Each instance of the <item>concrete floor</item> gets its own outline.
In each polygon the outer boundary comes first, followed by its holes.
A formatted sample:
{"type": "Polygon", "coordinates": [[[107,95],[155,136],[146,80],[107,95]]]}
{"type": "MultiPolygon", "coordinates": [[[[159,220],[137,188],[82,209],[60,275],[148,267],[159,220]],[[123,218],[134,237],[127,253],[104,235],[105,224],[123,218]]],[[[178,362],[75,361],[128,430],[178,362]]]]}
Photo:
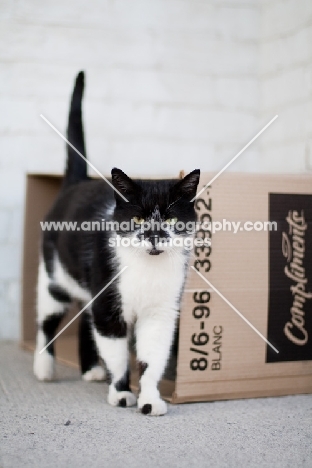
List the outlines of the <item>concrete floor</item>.
{"type": "Polygon", "coordinates": [[[0,427],[0,468],[38,467],[69,468],[91,467],[119,468],[190,467],[248,467],[312,467],[312,395],[207,403],[201,403],[170,406],[168,414],[164,417],[156,418],[141,415],[136,408],[127,409],[110,407],[106,402],[107,385],[102,383],[88,383],[81,381],[78,371],[57,365],[58,381],[51,383],[38,383],[32,375],[32,355],[18,349],[17,343],[0,343],[0,402],[1,406],[0,427]]]}

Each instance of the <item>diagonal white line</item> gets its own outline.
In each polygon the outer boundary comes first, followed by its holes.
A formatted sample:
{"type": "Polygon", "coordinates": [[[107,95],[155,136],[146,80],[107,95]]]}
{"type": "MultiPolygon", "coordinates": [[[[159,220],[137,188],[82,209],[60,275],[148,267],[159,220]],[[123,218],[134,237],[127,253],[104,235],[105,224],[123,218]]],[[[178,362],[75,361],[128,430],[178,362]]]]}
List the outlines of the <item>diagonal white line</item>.
{"type": "Polygon", "coordinates": [[[68,140],[67,138],[63,136],[49,120],[41,114],[40,113],[40,117],[58,134],[75,152],[93,169],[107,184],[111,186],[111,188],[117,192],[126,202],[128,202],[127,198],[123,195],[114,187],[110,181],[103,176],[101,172],[97,170],[95,166],[88,160],[86,159],[84,155],[77,150],[68,140]]]}
{"type": "Polygon", "coordinates": [[[222,170],[218,171],[220,172],[215,176],[205,185],[203,189],[199,191],[196,195],[191,201],[192,202],[208,187],[233,163],[257,138],[278,118],[278,115],[277,115],[272,119],[263,127],[261,131],[260,131],[250,140],[248,144],[247,144],[225,165],[222,170]]]}
{"type": "Polygon", "coordinates": [[[209,281],[193,266],[190,267],[210,286],[237,314],[255,331],[276,353],[280,353],[279,352],[258,330],[253,326],[249,320],[244,317],[244,315],[239,312],[217,289],[212,285],[210,281],[209,281]]]}
{"type": "Polygon", "coordinates": [[[114,278],[107,283],[100,292],[95,295],[90,301],[90,302],[85,305],[76,315],[69,323],[65,325],[61,331],[55,335],[55,336],[44,348],[43,347],[39,353],[40,354],[52,343],[53,343],[56,338],[66,329],[70,326],[72,322],[82,314],[92,303],[98,296],[102,294],[102,292],[110,286],[125,270],[129,266],[125,266],[118,274],[114,276],[114,278]]]}

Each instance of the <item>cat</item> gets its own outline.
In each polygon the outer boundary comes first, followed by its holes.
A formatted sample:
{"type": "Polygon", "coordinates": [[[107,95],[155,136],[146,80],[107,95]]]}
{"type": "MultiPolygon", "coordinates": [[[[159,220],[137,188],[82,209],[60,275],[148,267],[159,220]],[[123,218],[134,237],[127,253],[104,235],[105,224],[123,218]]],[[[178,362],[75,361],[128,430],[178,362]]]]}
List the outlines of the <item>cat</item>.
{"type": "MultiPolygon", "coordinates": [[[[126,266],[127,268],[93,302],[81,316],[79,328],[79,353],[82,376],[85,380],[104,380],[107,375],[110,381],[107,401],[114,406],[131,406],[137,404],[142,414],[161,415],[167,413],[167,406],[160,396],[158,385],[166,366],[172,343],[188,264],[189,250],[181,246],[165,245],[164,240],[189,238],[191,234],[186,229],[178,231],[175,227],[178,220],[184,224],[196,221],[193,198],[196,194],[200,173],[198,168],[181,179],[157,180],[133,180],[120,169],[112,168],[110,181],[115,190],[103,180],[88,178],[86,162],[67,144],[67,164],[60,193],[44,221],[74,221],[78,223],[106,220],[114,222],[115,230],[92,231],[84,230],[67,231],[53,230],[43,232],[37,288],[37,340],[34,358],[34,373],[39,380],[52,380],[54,375],[54,342],[40,352],[55,336],[56,330],[73,300],[85,305],[126,266]],[[129,386],[129,352],[128,341],[133,331],[135,335],[137,360],[140,373],[140,390],[138,400],[129,386]],[[128,230],[121,230],[122,222],[132,222],[128,230]],[[150,229],[142,230],[142,223],[151,223],[150,229]],[[136,246],[127,244],[135,240],[136,246]],[[105,364],[105,369],[100,363],[100,358],[105,364]]],[[[77,75],[71,101],[67,133],[68,139],[81,154],[86,155],[85,148],[81,107],[84,88],[84,72],[77,75]]]]}

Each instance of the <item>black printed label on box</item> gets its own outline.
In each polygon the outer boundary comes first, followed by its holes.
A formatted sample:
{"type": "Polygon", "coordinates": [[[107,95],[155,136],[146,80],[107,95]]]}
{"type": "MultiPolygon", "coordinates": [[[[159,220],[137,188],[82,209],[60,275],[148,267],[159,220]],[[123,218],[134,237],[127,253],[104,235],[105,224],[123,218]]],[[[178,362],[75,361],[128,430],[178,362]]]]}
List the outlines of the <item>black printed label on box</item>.
{"type": "Polygon", "coordinates": [[[312,195],[286,194],[269,194],[269,218],[272,223],[276,222],[276,230],[272,229],[269,233],[269,299],[267,340],[279,350],[278,354],[267,344],[266,362],[270,363],[274,362],[312,360],[312,195]]]}

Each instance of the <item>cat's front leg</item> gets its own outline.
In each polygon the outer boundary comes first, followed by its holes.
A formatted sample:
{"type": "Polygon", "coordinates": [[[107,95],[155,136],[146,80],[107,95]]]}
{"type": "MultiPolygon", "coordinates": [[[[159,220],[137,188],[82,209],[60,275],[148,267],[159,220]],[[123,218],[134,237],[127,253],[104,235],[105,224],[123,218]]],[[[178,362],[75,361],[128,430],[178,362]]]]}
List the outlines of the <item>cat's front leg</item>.
{"type": "Polygon", "coordinates": [[[101,296],[93,303],[92,310],[93,321],[92,326],[94,339],[100,356],[105,362],[110,380],[108,399],[108,403],[114,406],[132,406],[136,404],[136,396],[131,392],[129,378],[129,360],[128,337],[128,327],[122,316],[121,308],[116,305],[117,301],[114,294],[101,296]]]}
{"type": "Polygon", "coordinates": [[[102,336],[96,329],[94,333],[96,345],[97,345],[101,358],[105,361],[110,379],[108,398],[108,403],[114,406],[132,406],[136,404],[136,396],[131,392],[129,379],[128,356],[128,345],[127,338],[112,337],[102,336]]]}
{"type": "Polygon", "coordinates": [[[173,338],[177,314],[177,310],[171,309],[155,309],[147,311],[138,318],[136,326],[136,338],[137,356],[140,372],[140,394],[138,400],[138,406],[143,414],[158,415],[164,415],[167,411],[167,405],[161,398],[157,387],[165,369],[168,359],[173,338]]]}

